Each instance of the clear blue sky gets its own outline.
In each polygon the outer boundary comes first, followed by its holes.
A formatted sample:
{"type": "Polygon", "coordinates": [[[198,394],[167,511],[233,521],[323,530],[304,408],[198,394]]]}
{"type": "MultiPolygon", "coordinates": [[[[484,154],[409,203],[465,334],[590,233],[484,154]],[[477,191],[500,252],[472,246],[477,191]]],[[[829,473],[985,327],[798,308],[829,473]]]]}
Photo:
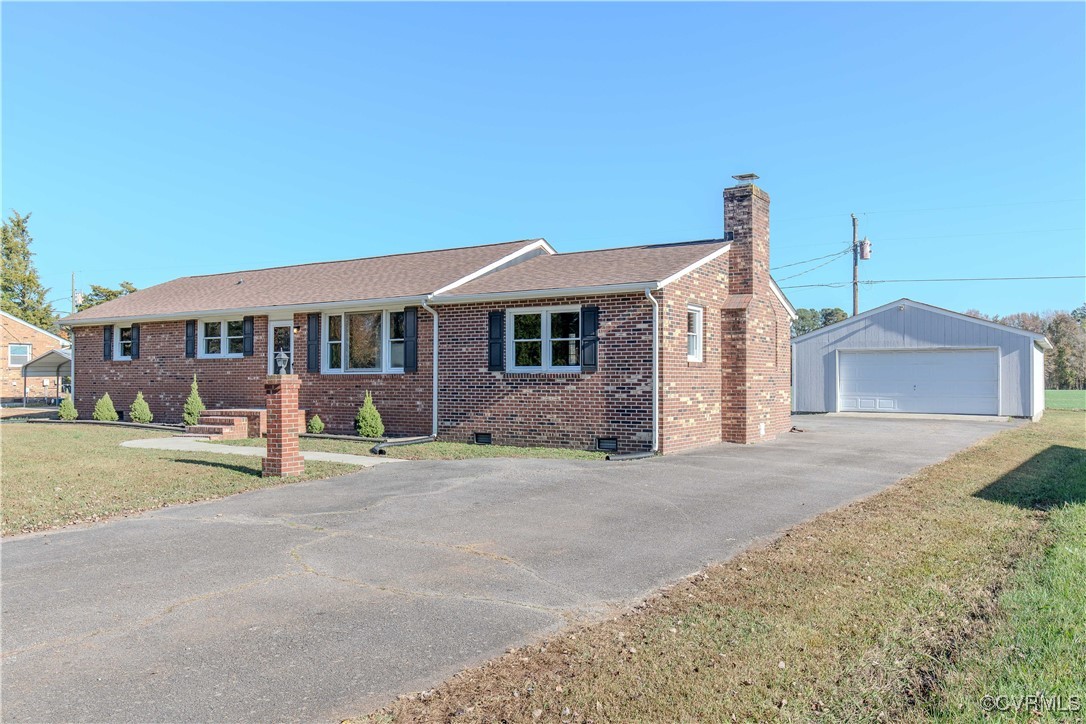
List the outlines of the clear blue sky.
{"type": "MultiPolygon", "coordinates": [[[[754,171],[771,197],[773,267],[834,252],[850,241],[850,211],[874,244],[874,257],[860,269],[866,279],[1083,274],[1086,267],[1086,76],[1084,4],[399,4],[3,4],[3,208],[31,212],[38,266],[54,297],[67,297],[72,269],[81,287],[129,280],[142,287],[184,275],[545,236],[560,251],[716,237],[721,233],[721,193],[733,174],[754,171]]],[[[942,306],[995,313],[1075,307],[1086,299],[1086,283],[1077,281],[880,285],[861,288],[862,309],[906,296],[942,306]]],[[[851,262],[846,257],[790,281],[805,265],[774,272],[783,285],[849,281],[851,262]]],[[[851,306],[850,289],[789,289],[795,306],[851,306]]]]}

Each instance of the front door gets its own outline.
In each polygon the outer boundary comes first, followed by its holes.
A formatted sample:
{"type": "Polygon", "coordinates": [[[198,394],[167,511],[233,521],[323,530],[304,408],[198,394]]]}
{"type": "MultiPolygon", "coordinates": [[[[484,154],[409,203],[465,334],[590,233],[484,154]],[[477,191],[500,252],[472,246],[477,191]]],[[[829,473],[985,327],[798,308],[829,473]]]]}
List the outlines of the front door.
{"type": "Polygon", "coordinates": [[[287,374],[293,374],[293,323],[288,321],[281,322],[270,322],[269,327],[269,374],[274,374],[276,370],[276,355],[280,352],[286,353],[288,357],[286,369],[287,374]]]}

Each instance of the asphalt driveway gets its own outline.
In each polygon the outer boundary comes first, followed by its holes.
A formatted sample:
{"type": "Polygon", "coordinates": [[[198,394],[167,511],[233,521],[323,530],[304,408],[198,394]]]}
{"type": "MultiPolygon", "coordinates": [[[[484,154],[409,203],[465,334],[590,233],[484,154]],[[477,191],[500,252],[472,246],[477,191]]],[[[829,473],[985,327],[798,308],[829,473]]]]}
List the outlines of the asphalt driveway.
{"type": "Polygon", "coordinates": [[[804,431],[758,446],[723,445],[685,454],[631,463],[542,460],[487,460],[390,464],[338,478],[251,492],[214,502],[181,506],[85,528],[13,538],[2,545],[2,718],[6,721],[89,721],[332,720],[376,707],[401,692],[429,688],[455,672],[583,617],[597,616],[810,517],[871,493],[1014,423],[993,421],[796,417],[804,431]]]}

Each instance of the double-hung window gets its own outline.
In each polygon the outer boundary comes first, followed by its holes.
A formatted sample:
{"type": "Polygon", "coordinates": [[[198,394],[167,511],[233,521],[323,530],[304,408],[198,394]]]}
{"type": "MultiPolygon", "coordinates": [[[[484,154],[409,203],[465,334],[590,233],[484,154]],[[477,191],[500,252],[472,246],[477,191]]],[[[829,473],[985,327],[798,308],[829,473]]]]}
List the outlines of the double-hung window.
{"type": "Polygon", "coordinates": [[[507,351],[510,371],[578,371],[580,363],[580,307],[557,307],[545,309],[516,309],[507,311],[508,345],[507,351]]]}
{"type": "Polygon", "coordinates": [[[133,342],[132,326],[116,326],[115,331],[116,346],[114,358],[120,360],[132,360],[133,342]]]}
{"type": "Polygon", "coordinates": [[[405,334],[404,311],[391,312],[378,310],[328,314],[325,318],[325,351],[324,373],[371,373],[403,371],[405,334]]]}
{"type": "Polygon", "coordinates": [[[687,309],[687,358],[689,362],[703,362],[703,349],[704,327],[703,319],[704,313],[701,307],[690,305],[687,309]]]}
{"type": "Polygon", "coordinates": [[[203,321],[200,326],[200,357],[243,357],[244,345],[244,327],[242,319],[232,320],[203,321]]]}
{"type": "Polygon", "coordinates": [[[30,361],[32,348],[31,344],[8,344],[8,367],[21,367],[30,361]]]}

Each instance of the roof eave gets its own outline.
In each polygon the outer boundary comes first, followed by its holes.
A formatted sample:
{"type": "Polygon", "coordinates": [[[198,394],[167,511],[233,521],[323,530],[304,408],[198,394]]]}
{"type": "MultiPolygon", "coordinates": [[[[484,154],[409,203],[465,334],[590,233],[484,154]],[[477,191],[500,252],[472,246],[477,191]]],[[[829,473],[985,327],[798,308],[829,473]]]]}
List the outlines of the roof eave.
{"type": "Polygon", "coordinates": [[[303,304],[248,307],[202,310],[197,311],[191,310],[178,312],[77,319],[68,318],[62,319],[59,323],[72,327],[87,326],[98,326],[123,322],[168,321],[184,319],[194,319],[241,315],[267,315],[324,310],[377,308],[402,304],[418,304],[430,297],[426,293],[406,296],[372,299],[362,299],[308,303],[303,304]]]}

